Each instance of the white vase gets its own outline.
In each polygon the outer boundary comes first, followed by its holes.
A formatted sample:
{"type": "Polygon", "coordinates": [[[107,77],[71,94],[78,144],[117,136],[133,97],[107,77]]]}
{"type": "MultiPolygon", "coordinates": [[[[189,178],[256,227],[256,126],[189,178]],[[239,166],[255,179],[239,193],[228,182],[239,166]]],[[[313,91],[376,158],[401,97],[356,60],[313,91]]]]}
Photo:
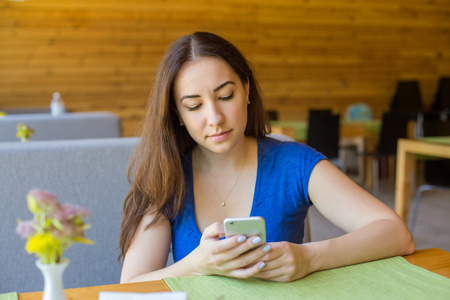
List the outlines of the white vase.
{"type": "Polygon", "coordinates": [[[68,265],[70,261],[64,257],[59,264],[43,264],[38,260],[36,261],[36,265],[41,271],[43,275],[45,284],[43,294],[42,300],[67,300],[64,292],[63,281],[63,274],[65,269],[68,265]]]}

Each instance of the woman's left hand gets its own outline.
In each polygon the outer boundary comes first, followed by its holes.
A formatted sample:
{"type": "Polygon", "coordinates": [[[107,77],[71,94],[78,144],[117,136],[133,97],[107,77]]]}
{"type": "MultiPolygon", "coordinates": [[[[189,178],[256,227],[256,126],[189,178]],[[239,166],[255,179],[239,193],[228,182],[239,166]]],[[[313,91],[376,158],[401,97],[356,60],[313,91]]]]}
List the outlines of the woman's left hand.
{"type": "Polygon", "coordinates": [[[272,250],[260,259],[265,262],[265,266],[253,277],[280,282],[290,282],[301,278],[311,273],[310,259],[307,256],[307,248],[303,245],[295,244],[287,242],[275,242],[270,243],[272,250]]]}

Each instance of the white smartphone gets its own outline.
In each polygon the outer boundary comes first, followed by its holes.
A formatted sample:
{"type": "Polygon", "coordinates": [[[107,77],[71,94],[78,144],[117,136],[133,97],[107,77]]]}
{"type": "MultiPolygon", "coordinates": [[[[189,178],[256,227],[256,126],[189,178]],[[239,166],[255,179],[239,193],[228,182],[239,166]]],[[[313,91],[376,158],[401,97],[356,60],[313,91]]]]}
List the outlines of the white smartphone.
{"type": "Polygon", "coordinates": [[[223,221],[224,225],[225,233],[226,238],[236,235],[244,235],[248,237],[257,235],[261,237],[262,243],[259,244],[266,244],[266,237],[265,222],[264,218],[260,217],[246,217],[242,218],[227,218],[223,221]]]}

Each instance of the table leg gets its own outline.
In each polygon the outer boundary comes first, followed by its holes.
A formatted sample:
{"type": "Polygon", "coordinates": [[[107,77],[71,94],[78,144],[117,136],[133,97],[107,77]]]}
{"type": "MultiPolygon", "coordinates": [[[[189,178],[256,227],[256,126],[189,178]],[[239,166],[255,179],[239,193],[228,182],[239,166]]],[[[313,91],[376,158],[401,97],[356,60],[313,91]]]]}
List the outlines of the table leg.
{"type": "Polygon", "coordinates": [[[395,210],[406,224],[408,220],[409,199],[411,195],[411,184],[410,180],[409,175],[414,169],[415,161],[415,155],[407,152],[403,147],[400,142],[398,146],[397,159],[396,173],[395,196],[395,210]]]}
{"type": "Polygon", "coordinates": [[[373,190],[373,179],[374,181],[373,174],[373,162],[374,158],[372,157],[367,157],[365,160],[365,185],[367,188],[368,189],[373,190]]]}

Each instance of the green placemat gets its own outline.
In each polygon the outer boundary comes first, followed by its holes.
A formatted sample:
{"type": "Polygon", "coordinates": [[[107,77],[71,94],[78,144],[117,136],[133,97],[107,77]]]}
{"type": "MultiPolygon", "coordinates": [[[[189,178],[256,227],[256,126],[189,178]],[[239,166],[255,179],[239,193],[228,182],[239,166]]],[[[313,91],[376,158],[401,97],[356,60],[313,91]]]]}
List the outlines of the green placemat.
{"type": "Polygon", "coordinates": [[[242,280],[218,276],[196,276],[168,278],[163,279],[173,291],[187,291],[189,300],[213,300],[217,299],[226,300],[275,299],[279,300],[284,299],[409,299],[450,299],[450,279],[413,265],[400,256],[377,261],[350,266],[313,273],[302,279],[289,283],[281,283],[252,279],[242,280]]]}
{"type": "MultiPolygon", "coordinates": [[[[424,137],[420,138],[420,141],[428,142],[433,143],[441,144],[446,145],[450,145],[450,136],[431,136],[427,137],[424,137]]],[[[416,157],[417,160],[445,160],[446,158],[417,154],[416,157]]]]}
{"type": "Polygon", "coordinates": [[[0,300],[18,300],[18,294],[14,292],[12,293],[0,294],[0,300]]]}
{"type": "MultiPolygon", "coordinates": [[[[306,141],[307,137],[308,127],[308,121],[271,121],[272,126],[276,126],[289,127],[294,129],[295,139],[299,141],[306,141]]],[[[367,132],[377,134],[381,131],[381,124],[380,120],[356,121],[348,121],[342,120],[341,124],[349,125],[353,125],[357,126],[364,125],[367,131],[367,132]]]]}
{"type": "Polygon", "coordinates": [[[346,120],[342,120],[341,123],[341,124],[359,126],[363,125],[367,131],[367,132],[377,134],[379,134],[381,130],[381,120],[367,120],[363,121],[359,120],[350,121],[346,120]]]}
{"type": "Polygon", "coordinates": [[[271,124],[275,126],[279,126],[290,127],[294,129],[294,131],[295,139],[299,141],[306,141],[307,136],[308,124],[306,121],[271,121],[271,124]]]}
{"type": "Polygon", "coordinates": [[[420,140],[427,142],[442,144],[450,145],[450,136],[429,136],[427,137],[422,137],[420,140]]]}

